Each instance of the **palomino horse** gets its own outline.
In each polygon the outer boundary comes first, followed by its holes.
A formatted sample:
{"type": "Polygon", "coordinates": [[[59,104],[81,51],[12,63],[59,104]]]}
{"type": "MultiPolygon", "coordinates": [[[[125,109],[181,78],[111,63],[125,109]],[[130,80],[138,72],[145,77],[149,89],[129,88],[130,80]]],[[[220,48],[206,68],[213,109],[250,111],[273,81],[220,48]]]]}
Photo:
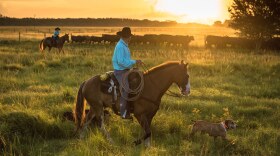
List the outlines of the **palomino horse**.
{"type": "MultiPolygon", "coordinates": [[[[190,94],[190,88],[189,77],[187,69],[187,64],[182,61],[177,61],[173,62],[167,62],[152,68],[144,73],[144,87],[142,93],[139,98],[135,101],[133,103],[134,108],[132,112],[145,132],[144,136],[134,142],[136,144],[140,144],[144,140],[146,146],[150,146],[151,127],[151,122],[154,116],[158,110],[161,102],[161,99],[164,94],[172,84],[172,83],[176,83],[181,90],[181,94],[186,95],[190,94]]],[[[75,107],[76,135],[77,134],[82,138],[82,131],[90,124],[93,117],[99,118],[100,123],[99,127],[106,136],[109,141],[112,141],[109,135],[104,126],[103,120],[103,108],[112,105],[112,99],[111,95],[107,95],[101,92],[101,82],[100,75],[97,75],[82,83],[79,89],[77,97],[77,101],[75,107]],[[90,106],[90,111],[85,118],[85,103],[84,99],[90,106]]]]}
{"type": "Polygon", "coordinates": [[[48,37],[42,40],[40,43],[39,47],[42,53],[44,51],[47,46],[49,49],[49,53],[52,47],[58,48],[59,52],[63,51],[64,54],[64,50],[62,49],[65,42],[65,41],[69,42],[69,36],[70,35],[66,34],[63,36],[59,37],[58,42],[57,40],[57,45],[53,45],[52,40],[53,40],[52,37],[48,37]]]}

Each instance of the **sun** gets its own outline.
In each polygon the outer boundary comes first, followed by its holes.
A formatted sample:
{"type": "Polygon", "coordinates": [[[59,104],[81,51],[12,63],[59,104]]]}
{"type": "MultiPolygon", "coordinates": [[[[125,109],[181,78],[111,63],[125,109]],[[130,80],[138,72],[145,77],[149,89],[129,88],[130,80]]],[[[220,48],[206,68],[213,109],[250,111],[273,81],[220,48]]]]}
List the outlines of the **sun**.
{"type": "Polygon", "coordinates": [[[223,1],[226,1],[224,0],[157,0],[155,6],[155,10],[161,12],[165,12],[173,15],[177,17],[177,21],[182,22],[198,22],[208,24],[216,20],[224,20],[225,17],[224,12],[225,10],[223,1]]]}

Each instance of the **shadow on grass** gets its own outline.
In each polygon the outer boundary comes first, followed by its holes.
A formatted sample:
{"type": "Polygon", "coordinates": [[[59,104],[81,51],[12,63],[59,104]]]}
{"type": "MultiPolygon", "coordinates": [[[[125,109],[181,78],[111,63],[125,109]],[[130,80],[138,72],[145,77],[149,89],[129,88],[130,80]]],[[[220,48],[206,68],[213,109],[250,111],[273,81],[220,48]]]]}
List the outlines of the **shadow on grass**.
{"type": "Polygon", "coordinates": [[[34,143],[34,137],[42,141],[37,142],[39,143],[44,140],[53,139],[59,139],[66,138],[70,135],[60,127],[59,128],[59,123],[48,122],[44,119],[38,116],[29,115],[28,113],[20,112],[14,112],[6,114],[1,114],[0,117],[1,126],[0,127],[0,155],[1,151],[7,153],[16,153],[25,155],[28,154],[28,146],[34,143]],[[25,149],[21,147],[26,146],[25,149]]]}

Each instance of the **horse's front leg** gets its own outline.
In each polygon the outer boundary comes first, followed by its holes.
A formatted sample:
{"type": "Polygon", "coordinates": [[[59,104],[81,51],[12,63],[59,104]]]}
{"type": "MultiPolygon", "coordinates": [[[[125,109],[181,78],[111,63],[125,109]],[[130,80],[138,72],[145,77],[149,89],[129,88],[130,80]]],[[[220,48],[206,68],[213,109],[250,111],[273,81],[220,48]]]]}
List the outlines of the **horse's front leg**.
{"type": "Polygon", "coordinates": [[[152,117],[148,117],[147,115],[144,114],[140,115],[135,115],[135,116],[142,127],[144,129],[145,133],[141,138],[135,141],[134,142],[135,145],[141,144],[143,140],[145,142],[145,146],[148,147],[150,147],[151,143],[150,144],[151,138],[150,140],[151,134],[151,130],[150,128],[152,117]]]}
{"type": "Polygon", "coordinates": [[[61,47],[58,48],[59,53],[60,55],[62,48],[61,47]]]}
{"type": "Polygon", "coordinates": [[[63,48],[63,44],[60,48],[60,52],[61,50],[63,54],[65,54],[63,48]]]}

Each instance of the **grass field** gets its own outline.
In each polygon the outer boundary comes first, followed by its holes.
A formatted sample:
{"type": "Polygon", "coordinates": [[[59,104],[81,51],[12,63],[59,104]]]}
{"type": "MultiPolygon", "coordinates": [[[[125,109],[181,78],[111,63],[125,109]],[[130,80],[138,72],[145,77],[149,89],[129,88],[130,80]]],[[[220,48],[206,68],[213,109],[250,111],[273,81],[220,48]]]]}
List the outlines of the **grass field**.
{"type": "MultiPolygon", "coordinates": [[[[147,149],[142,145],[134,147],[132,142],[143,134],[140,125],[136,122],[123,121],[113,113],[106,126],[115,142],[113,145],[109,144],[100,132],[94,127],[88,130],[85,139],[80,140],[73,137],[74,123],[62,119],[62,112],[72,110],[79,85],[85,80],[97,74],[112,70],[111,59],[114,45],[65,44],[65,55],[50,53],[44,58],[39,52],[38,48],[39,40],[34,39],[29,41],[0,41],[0,141],[6,146],[0,144],[1,154],[8,155],[122,155],[277,155],[280,151],[280,64],[280,51],[258,51],[239,49],[208,50],[198,46],[191,47],[187,50],[179,47],[151,46],[138,45],[130,47],[133,59],[141,59],[150,67],[154,66],[169,60],[185,60],[190,63],[189,72],[191,79],[191,96],[179,98],[164,96],[158,112],[152,122],[152,146],[147,149]],[[207,135],[198,134],[192,139],[188,137],[191,129],[192,120],[200,119],[217,122],[227,118],[231,118],[238,122],[238,129],[228,132],[228,137],[232,142],[226,142],[219,138],[215,140],[207,135]]],[[[173,91],[177,91],[175,86],[171,86],[173,91]]]]}

